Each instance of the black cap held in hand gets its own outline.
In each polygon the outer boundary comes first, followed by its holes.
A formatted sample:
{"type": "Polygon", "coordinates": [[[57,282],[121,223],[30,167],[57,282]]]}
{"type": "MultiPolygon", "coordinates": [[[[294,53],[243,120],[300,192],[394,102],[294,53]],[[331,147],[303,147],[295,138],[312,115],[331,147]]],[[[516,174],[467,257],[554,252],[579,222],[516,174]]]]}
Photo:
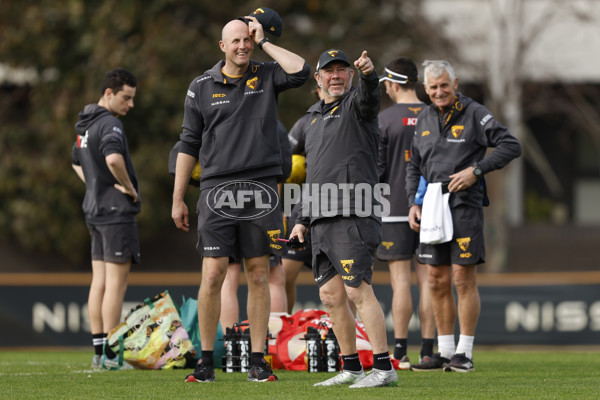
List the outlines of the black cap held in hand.
{"type": "Polygon", "coordinates": [[[324,52],[320,55],[316,70],[318,71],[323,68],[328,64],[334,61],[338,61],[346,63],[349,67],[351,65],[345,53],[340,50],[335,49],[331,49],[324,52]]]}
{"type": "MultiPolygon", "coordinates": [[[[263,27],[264,32],[267,32],[277,37],[281,37],[282,31],[282,20],[278,13],[271,8],[263,7],[259,7],[248,15],[255,17],[258,21],[263,27]]],[[[237,18],[243,21],[247,24],[250,20],[243,17],[237,18]]]]}

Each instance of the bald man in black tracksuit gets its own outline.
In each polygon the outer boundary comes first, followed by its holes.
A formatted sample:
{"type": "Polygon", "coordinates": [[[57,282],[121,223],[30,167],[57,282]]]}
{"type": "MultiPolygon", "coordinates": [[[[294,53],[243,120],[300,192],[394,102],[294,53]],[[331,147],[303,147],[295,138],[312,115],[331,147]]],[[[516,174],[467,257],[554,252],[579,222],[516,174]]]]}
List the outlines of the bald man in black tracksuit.
{"type": "Polygon", "coordinates": [[[277,97],[284,90],[301,86],[309,76],[310,69],[303,58],[267,40],[261,23],[254,17],[249,15],[247,24],[240,20],[233,20],[225,25],[219,45],[225,56],[225,61],[221,61],[190,83],[185,102],[180,147],[177,159],[173,195],[172,218],[177,228],[185,231],[189,231],[189,212],[184,199],[192,169],[198,159],[202,169],[198,207],[198,250],[202,257],[202,281],[198,295],[199,328],[202,341],[202,357],[193,373],[186,376],[186,382],[211,382],[215,380],[213,350],[220,312],[220,294],[230,255],[243,260],[248,284],[248,315],[252,347],[248,381],[277,381],[276,377],[264,359],[264,339],[267,333],[270,306],[269,279],[269,254],[278,252],[281,247],[277,240],[284,230],[278,201],[277,183],[282,177],[282,160],[277,129],[277,97]],[[259,63],[250,58],[256,45],[275,61],[259,63]]]}

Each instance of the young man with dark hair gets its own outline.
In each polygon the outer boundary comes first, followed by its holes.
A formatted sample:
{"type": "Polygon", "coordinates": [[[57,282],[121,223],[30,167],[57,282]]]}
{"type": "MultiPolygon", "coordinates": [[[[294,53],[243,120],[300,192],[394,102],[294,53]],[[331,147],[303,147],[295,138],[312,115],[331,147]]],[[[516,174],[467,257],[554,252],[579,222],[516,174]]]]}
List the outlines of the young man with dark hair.
{"type": "Polygon", "coordinates": [[[72,153],[72,167],[87,187],[83,205],[86,222],[91,236],[92,279],[88,301],[88,311],[95,352],[91,368],[119,369],[116,355],[107,346],[104,355],[102,350],[108,331],[119,324],[131,263],[140,263],[140,250],[136,217],[141,208],[141,198],[139,192],[137,176],[131,159],[123,126],[118,117],[125,116],[134,105],[133,99],[136,93],[136,79],[129,71],[116,69],[106,73],[102,85],[102,96],[97,104],[88,104],[79,115],[79,120],[75,126],[77,137],[72,153]]]}

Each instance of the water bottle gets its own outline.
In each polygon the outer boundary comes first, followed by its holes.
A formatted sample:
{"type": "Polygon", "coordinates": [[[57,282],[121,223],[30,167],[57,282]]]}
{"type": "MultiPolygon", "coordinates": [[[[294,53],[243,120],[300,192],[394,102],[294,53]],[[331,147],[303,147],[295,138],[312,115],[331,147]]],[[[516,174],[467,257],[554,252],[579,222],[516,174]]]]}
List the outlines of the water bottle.
{"type": "Polygon", "coordinates": [[[325,355],[325,372],[338,372],[340,369],[340,351],[338,342],[332,328],[329,329],[325,336],[323,343],[323,352],[325,355]]]}
{"type": "Polygon", "coordinates": [[[230,328],[226,328],[226,332],[223,338],[224,342],[225,351],[225,355],[223,356],[222,369],[223,372],[231,373],[239,369],[238,356],[238,344],[237,335],[234,329],[230,328]]]}
{"type": "Polygon", "coordinates": [[[250,335],[250,327],[244,331],[240,333],[238,343],[239,356],[240,372],[248,372],[250,368],[250,350],[251,346],[250,335]]]}
{"type": "Polygon", "coordinates": [[[307,372],[319,372],[323,371],[323,367],[322,344],[321,336],[319,332],[316,328],[311,327],[307,327],[307,331],[304,337],[306,341],[306,354],[307,372]]]}

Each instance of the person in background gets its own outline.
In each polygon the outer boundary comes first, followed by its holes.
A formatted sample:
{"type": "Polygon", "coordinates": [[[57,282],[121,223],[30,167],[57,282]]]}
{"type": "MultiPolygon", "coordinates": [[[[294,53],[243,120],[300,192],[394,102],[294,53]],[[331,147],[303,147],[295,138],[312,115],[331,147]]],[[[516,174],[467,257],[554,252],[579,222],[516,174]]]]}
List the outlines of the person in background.
{"type": "MultiPolygon", "coordinates": [[[[521,154],[521,145],[506,127],[502,126],[485,107],[457,91],[459,81],[450,63],[444,60],[424,61],[424,88],[432,103],[419,114],[412,146],[412,154],[407,168],[406,189],[409,208],[409,223],[412,229],[421,233],[417,257],[420,262],[427,264],[428,278],[438,335],[438,352],[429,359],[410,368],[415,371],[442,370],[464,372],[474,371],[473,348],[476,327],[480,311],[480,300],[476,278],[476,265],[485,262],[485,256],[483,206],[488,204],[483,175],[502,168],[521,154]],[[428,195],[434,184],[438,195],[433,198],[435,204],[444,193],[448,193],[447,202],[451,214],[452,232],[451,239],[442,243],[425,243],[430,241],[423,238],[430,233],[421,228],[422,218],[434,218],[425,211],[429,207],[428,195]],[[422,207],[414,202],[422,175],[428,184],[422,207]],[[457,308],[460,334],[457,346],[454,337],[457,308]],[[458,307],[455,303],[452,287],[453,282],[458,298],[458,307]],[[488,154],[488,148],[494,148],[488,154]]],[[[437,227],[444,221],[435,220],[437,227]]]]}
{"type": "Polygon", "coordinates": [[[141,200],[136,173],[131,158],[123,125],[118,117],[126,115],[134,105],[137,81],[131,73],[123,69],[116,69],[106,73],[102,85],[102,95],[97,104],[88,104],[79,114],[79,119],[75,126],[77,137],[72,150],[72,166],[77,175],[85,184],[86,190],[82,208],[91,239],[92,280],[88,300],[88,312],[95,353],[93,357],[92,368],[119,369],[118,357],[108,346],[104,346],[108,332],[120,323],[128,276],[132,263],[140,263],[140,249],[136,215],[141,211],[141,200]]]}
{"type": "MultiPolygon", "coordinates": [[[[390,272],[391,285],[393,290],[392,311],[395,338],[392,362],[397,370],[410,370],[410,362],[407,351],[409,324],[413,311],[411,291],[411,265],[419,240],[418,234],[411,229],[408,223],[408,205],[405,188],[406,167],[410,158],[410,150],[418,113],[426,106],[418,99],[415,88],[418,81],[418,69],[413,61],[406,57],[399,57],[388,62],[380,80],[384,85],[387,94],[394,104],[379,114],[380,133],[378,167],[380,182],[390,184],[390,193],[387,197],[390,204],[390,215],[382,217],[382,242],[377,249],[377,258],[387,261],[390,272]]],[[[420,362],[427,361],[433,354],[435,324],[429,289],[427,285],[427,267],[417,261],[415,265],[415,273],[420,295],[419,302],[419,315],[422,341],[420,355],[420,362]]]]}

